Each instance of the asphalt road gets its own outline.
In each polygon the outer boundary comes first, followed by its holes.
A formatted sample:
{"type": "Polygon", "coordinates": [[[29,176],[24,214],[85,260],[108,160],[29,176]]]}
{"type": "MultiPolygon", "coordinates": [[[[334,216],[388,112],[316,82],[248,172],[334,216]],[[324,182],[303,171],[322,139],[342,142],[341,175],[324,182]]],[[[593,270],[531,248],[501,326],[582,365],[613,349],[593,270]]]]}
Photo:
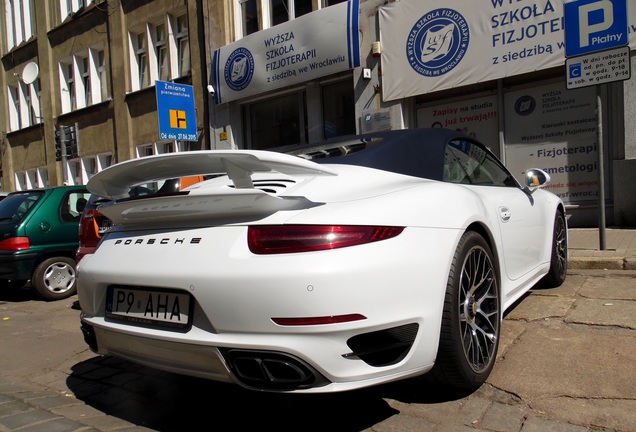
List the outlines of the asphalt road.
{"type": "Polygon", "coordinates": [[[473,393],[459,394],[418,379],[353,392],[325,395],[295,395],[263,393],[245,390],[237,386],[216,383],[157,371],[117,359],[98,357],[87,349],[79,329],[79,312],[76,297],[56,302],[44,302],[25,290],[14,292],[0,291],[0,431],[104,431],[261,430],[400,431],[441,432],[460,431],[537,432],[636,431],[636,272],[626,271],[580,270],[569,274],[565,284],[557,289],[534,290],[507,313],[502,326],[502,337],[498,361],[486,385],[473,393]]]}

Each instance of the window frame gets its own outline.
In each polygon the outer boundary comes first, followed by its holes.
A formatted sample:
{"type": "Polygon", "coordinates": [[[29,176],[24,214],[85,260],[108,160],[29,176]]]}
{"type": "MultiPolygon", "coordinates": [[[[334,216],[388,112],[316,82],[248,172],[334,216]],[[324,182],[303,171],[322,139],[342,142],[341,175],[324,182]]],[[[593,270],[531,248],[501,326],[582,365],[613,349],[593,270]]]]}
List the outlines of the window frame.
{"type": "Polygon", "coordinates": [[[178,76],[185,76],[191,74],[191,58],[190,49],[189,30],[188,15],[184,13],[175,17],[175,40],[177,55],[176,53],[177,73],[178,76]],[[185,23],[185,27],[180,26],[183,21],[185,23]],[[187,67],[185,63],[187,60],[187,67]]]}
{"type": "Polygon", "coordinates": [[[44,166],[21,171],[16,171],[14,174],[14,178],[16,187],[16,191],[20,191],[32,189],[39,189],[48,187],[48,169],[44,166]]]}
{"type": "Polygon", "coordinates": [[[105,61],[105,54],[102,43],[78,52],[58,61],[58,72],[60,76],[60,88],[61,110],[63,114],[97,104],[107,100],[103,95],[108,93],[108,84],[106,78],[106,66],[98,64],[101,58],[105,61]]]}
{"type": "Polygon", "coordinates": [[[318,4],[317,9],[314,9],[314,2],[311,0],[234,0],[233,6],[234,10],[234,27],[235,39],[238,40],[251,34],[297,18],[311,12],[321,9],[321,4],[318,4]],[[275,6],[272,1],[282,1],[283,7],[287,10],[286,19],[275,22],[275,6]],[[249,28],[246,16],[249,7],[250,11],[255,7],[256,17],[256,26],[249,28]],[[297,11],[299,5],[296,4],[297,1],[308,3],[311,9],[298,15],[297,11]]]}
{"type": "Polygon", "coordinates": [[[5,10],[5,22],[6,50],[10,51],[24,42],[30,40],[34,35],[34,30],[35,25],[34,16],[34,0],[5,0],[4,4],[5,10]]]}
{"type": "Polygon", "coordinates": [[[160,18],[148,21],[139,26],[128,30],[130,66],[131,92],[139,91],[154,86],[157,80],[170,81],[181,76],[181,62],[184,58],[181,51],[180,43],[187,40],[187,47],[188,73],[191,69],[191,60],[189,44],[189,32],[187,28],[177,32],[178,20],[186,15],[185,23],[187,24],[187,17],[185,12],[180,11],[166,14],[160,18]],[[157,32],[161,28],[165,30],[161,33],[157,32]]]}
{"type": "Polygon", "coordinates": [[[73,14],[79,12],[90,5],[94,0],[59,0],[60,10],[60,19],[62,23],[68,16],[73,14]]]}
{"type": "Polygon", "coordinates": [[[42,123],[41,108],[41,93],[40,80],[38,76],[33,82],[28,84],[21,80],[17,81],[15,85],[9,84],[7,87],[8,111],[8,127],[10,131],[14,131],[18,130],[42,123]]]}

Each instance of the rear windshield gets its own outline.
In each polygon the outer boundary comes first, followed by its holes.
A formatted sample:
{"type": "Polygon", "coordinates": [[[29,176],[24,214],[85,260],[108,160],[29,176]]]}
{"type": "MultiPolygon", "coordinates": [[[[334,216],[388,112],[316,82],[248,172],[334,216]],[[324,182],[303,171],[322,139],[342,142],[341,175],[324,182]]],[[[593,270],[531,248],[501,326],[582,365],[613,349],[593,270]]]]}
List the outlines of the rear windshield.
{"type": "Polygon", "coordinates": [[[28,214],[30,210],[44,195],[44,191],[31,191],[29,192],[12,194],[0,202],[0,222],[4,222],[8,221],[15,222],[19,222],[28,214]]]}

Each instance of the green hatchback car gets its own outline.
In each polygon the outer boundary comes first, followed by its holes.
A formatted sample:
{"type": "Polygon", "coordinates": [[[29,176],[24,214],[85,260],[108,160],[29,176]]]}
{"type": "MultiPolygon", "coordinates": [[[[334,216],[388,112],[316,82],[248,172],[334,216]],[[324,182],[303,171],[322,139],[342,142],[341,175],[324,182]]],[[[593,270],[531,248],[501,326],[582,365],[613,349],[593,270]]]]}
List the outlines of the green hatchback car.
{"type": "Polygon", "coordinates": [[[30,280],[32,288],[42,297],[47,300],[57,300],[69,297],[76,293],[75,256],[79,243],[78,236],[79,223],[83,208],[90,195],[85,186],[62,186],[16,192],[10,194],[0,202],[0,286],[22,287],[30,280]]]}

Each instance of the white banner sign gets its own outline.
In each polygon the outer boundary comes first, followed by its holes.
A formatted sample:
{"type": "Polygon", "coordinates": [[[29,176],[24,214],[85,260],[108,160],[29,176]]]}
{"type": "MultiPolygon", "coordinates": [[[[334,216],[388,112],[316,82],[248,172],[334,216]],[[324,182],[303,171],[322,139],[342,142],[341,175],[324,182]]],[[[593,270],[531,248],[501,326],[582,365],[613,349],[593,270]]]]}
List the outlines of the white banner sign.
{"type": "Polygon", "coordinates": [[[251,34],[233,43],[216,50],[213,57],[213,83],[215,90],[215,100],[217,104],[234,100],[334,74],[360,66],[359,27],[359,0],[350,1],[319,10],[265,30],[251,34]]]}
{"type": "MultiPolygon", "coordinates": [[[[497,79],[563,65],[565,61],[564,50],[565,32],[563,14],[564,0],[446,0],[442,2],[435,0],[403,0],[380,7],[380,36],[382,48],[383,88],[383,100],[392,100],[475,83],[497,79]]],[[[630,46],[636,46],[636,7],[629,8],[630,46]]]]}

